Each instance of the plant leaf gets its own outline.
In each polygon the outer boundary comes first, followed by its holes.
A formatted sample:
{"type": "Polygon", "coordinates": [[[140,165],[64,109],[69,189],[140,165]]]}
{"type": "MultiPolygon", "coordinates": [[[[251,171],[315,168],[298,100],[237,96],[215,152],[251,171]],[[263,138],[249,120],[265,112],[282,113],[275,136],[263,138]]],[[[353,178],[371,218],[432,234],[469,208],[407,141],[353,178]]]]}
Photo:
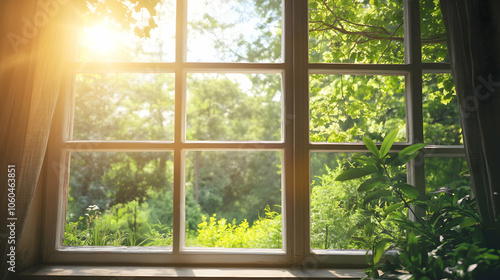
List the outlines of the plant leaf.
{"type": "Polygon", "coordinates": [[[392,195],[392,192],[387,190],[377,190],[379,191],[375,191],[369,194],[365,197],[364,202],[365,205],[369,202],[376,199],[380,199],[382,197],[388,196],[392,195]]]}
{"type": "Polygon", "coordinates": [[[380,260],[383,255],[383,254],[390,244],[389,240],[385,239],[383,239],[375,245],[373,254],[373,258],[374,264],[377,264],[380,260]]]}
{"type": "Polygon", "coordinates": [[[374,178],[371,178],[361,183],[357,190],[359,192],[365,192],[373,189],[376,185],[375,183],[382,181],[382,178],[378,177],[374,178]]]}
{"type": "Polygon", "coordinates": [[[391,165],[389,166],[395,167],[404,165],[413,159],[419,154],[417,153],[413,153],[415,154],[405,155],[406,156],[399,155],[393,160],[389,163],[391,165]]]}
{"type": "Polygon", "coordinates": [[[395,203],[390,205],[384,210],[384,213],[387,215],[393,212],[399,208],[400,206],[401,208],[401,203],[395,203]]]}
{"type": "Polygon", "coordinates": [[[380,158],[380,154],[378,149],[372,140],[366,136],[363,136],[362,139],[365,144],[366,147],[378,158],[380,158]]]}
{"type": "Polygon", "coordinates": [[[384,139],[380,149],[380,158],[383,158],[388,152],[392,146],[397,136],[399,129],[394,129],[386,135],[385,139],[384,139]]]}
{"type": "Polygon", "coordinates": [[[425,145],[424,143],[418,143],[413,145],[412,145],[403,149],[403,150],[399,152],[399,155],[403,156],[410,155],[416,152],[426,146],[425,145]]]}
{"type": "Polygon", "coordinates": [[[460,227],[463,228],[472,226],[476,224],[477,224],[477,223],[476,219],[468,217],[466,217],[463,222],[460,223],[460,227]]]}
{"type": "Polygon", "coordinates": [[[378,171],[378,169],[374,166],[370,165],[359,168],[352,168],[344,171],[343,173],[336,177],[335,181],[345,181],[362,177],[372,174],[378,171]]]}
{"type": "Polygon", "coordinates": [[[419,194],[419,191],[414,187],[405,183],[399,183],[394,186],[403,192],[403,193],[409,197],[409,198],[414,199],[418,198],[419,194]]]}
{"type": "Polygon", "coordinates": [[[365,243],[366,243],[366,241],[363,237],[353,236],[352,235],[351,239],[356,242],[365,243]]]}

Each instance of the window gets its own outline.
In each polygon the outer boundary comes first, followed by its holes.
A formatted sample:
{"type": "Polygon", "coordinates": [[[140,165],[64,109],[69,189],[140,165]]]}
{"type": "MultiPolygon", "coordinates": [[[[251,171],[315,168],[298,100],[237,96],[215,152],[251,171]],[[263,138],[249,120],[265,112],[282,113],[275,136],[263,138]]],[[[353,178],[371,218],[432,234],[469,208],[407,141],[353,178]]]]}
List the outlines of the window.
{"type": "MultiPolygon", "coordinates": [[[[359,138],[366,133],[377,142],[394,128],[400,128],[394,152],[421,140],[429,144],[423,154],[406,168],[407,180],[422,191],[443,183],[451,172],[465,168],[449,66],[447,62],[442,23],[433,1],[410,2],[406,1],[296,1],[286,0],[242,1],[164,0],[157,5],[154,18],[158,26],[150,31],[150,37],[140,38],[111,19],[85,23],[77,59],[67,64],[67,92],[59,103],[49,151],[48,198],[46,235],[52,237],[45,245],[45,261],[50,262],[77,262],[167,264],[239,264],[280,266],[296,264],[307,266],[328,265],[363,265],[365,252],[351,246],[348,239],[354,232],[351,218],[337,214],[352,186],[333,183],[332,176],[350,160],[354,153],[368,152],[359,138]],[[433,29],[420,30],[420,21],[433,23],[433,29]],[[436,166],[445,167],[446,172],[437,172],[436,166]]],[[[132,14],[141,22],[150,20],[145,10],[132,14]]],[[[455,173],[461,184],[464,179],[455,173]]]]}

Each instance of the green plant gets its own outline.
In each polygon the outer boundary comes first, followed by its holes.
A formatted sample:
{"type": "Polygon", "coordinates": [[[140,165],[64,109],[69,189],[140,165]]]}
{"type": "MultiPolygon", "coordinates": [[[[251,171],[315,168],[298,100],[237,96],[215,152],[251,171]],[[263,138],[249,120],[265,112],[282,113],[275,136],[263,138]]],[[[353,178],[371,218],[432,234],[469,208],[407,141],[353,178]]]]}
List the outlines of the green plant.
{"type": "Polygon", "coordinates": [[[235,248],[282,248],[281,223],[281,214],[271,210],[268,205],[264,210],[266,216],[258,218],[251,227],[246,219],[239,224],[230,223],[224,218],[217,220],[216,214],[210,217],[207,222],[207,217],[203,216],[203,222],[198,225],[198,236],[192,241],[194,246],[214,247],[235,248]]]}
{"type": "Polygon", "coordinates": [[[152,226],[148,224],[150,231],[151,232],[144,235],[147,237],[141,244],[138,245],[151,246],[172,246],[172,240],[173,236],[172,231],[168,226],[163,226],[158,220],[158,224],[155,224],[152,226]]]}
{"type": "MultiPolygon", "coordinates": [[[[111,232],[107,223],[102,220],[102,215],[97,205],[91,205],[86,208],[87,212],[84,216],[81,216],[77,222],[70,222],[66,224],[64,236],[64,246],[102,246],[111,245],[108,243],[116,243],[116,238],[114,239],[110,236],[111,232]]],[[[122,239],[119,232],[117,232],[117,238],[122,239]]]]}
{"type": "Polygon", "coordinates": [[[381,277],[380,272],[385,279],[495,279],[490,277],[500,270],[500,251],[488,248],[484,240],[482,223],[477,211],[475,201],[468,195],[469,189],[463,187],[454,189],[442,188],[428,194],[424,194],[405,182],[404,177],[400,175],[400,168],[418,155],[419,150],[423,148],[425,144],[416,144],[405,148],[397,154],[389,153],[397,134],[397,130],[392,130],[383,141],[379,150],[367,136],[362,139],[372,155],[358,158],[364,165],[358,168],[348,169],[338,176],[335,180],[346,181],[370,176],[357,188],[364,196],[362,207],[369,211],[374,219],[374,223],[364,224],[364,237],[352,237],[357,242],[369,250],[367,256],[369,266],[365,271],[369,279],[381,277]]]}

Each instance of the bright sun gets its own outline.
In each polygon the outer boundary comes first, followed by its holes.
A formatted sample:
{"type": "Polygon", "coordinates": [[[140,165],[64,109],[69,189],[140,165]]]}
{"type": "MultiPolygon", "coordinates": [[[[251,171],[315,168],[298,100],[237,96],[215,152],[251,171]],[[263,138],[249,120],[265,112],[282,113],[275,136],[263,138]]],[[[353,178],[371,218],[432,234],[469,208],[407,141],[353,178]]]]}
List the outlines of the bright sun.
{"type": "Polygon", "coordinates": [[[88,48],[94,52],[102,54],[109,54],[115,50],[116,44],[116,39],[117,34],[107,26],[105,24],[102,24],[87,28],[84,29],[83,44],[87,46],[88,48]]]}

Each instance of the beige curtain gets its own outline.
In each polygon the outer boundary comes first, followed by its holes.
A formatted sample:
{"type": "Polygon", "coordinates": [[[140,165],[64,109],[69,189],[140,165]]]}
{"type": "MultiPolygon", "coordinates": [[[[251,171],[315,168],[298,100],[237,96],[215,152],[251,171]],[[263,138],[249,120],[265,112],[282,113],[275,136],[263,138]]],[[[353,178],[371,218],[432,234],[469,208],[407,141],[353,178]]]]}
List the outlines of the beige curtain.
{"type": "Polygon", "coordinates": [[[472,190],[477,200],[481,216],[486,226],[486,232],[489,244],[500,249],[500,241],[498,228],[500,213],[500,17],[500,0],[469,0],[465,1],[449,0],[440,0],[441,8],[448,36],[448,47],[458,100],[465,148],[470,171],[472,190]]]}
{"type": "MultiPolygon", "coordinates": [[[[69,0],[2,0],[0,5],[1,29],[1,70],[0,129],[0,166],[1,202],[0,217],[2,226],[11,216],[8,212],[8,165],[15,165],[15,222],[16,243],[20,240],[28,213],[40,175],[45,154],[53,115],[61,87],[61,80],[64,64],[73,52],[75,40],[72,21],[76,15],[69,0]]],[[[0,230],[0,252],[4,261],[12,246],[7,241],[10,234],[10,229],[3,225],[0,230]]],[[[14,276],[8,269],[10,265],[2,260],[0,279],[8,279],[14,276]]],[[[16,255],[18,261],[22,256],[16,255]]]]}

